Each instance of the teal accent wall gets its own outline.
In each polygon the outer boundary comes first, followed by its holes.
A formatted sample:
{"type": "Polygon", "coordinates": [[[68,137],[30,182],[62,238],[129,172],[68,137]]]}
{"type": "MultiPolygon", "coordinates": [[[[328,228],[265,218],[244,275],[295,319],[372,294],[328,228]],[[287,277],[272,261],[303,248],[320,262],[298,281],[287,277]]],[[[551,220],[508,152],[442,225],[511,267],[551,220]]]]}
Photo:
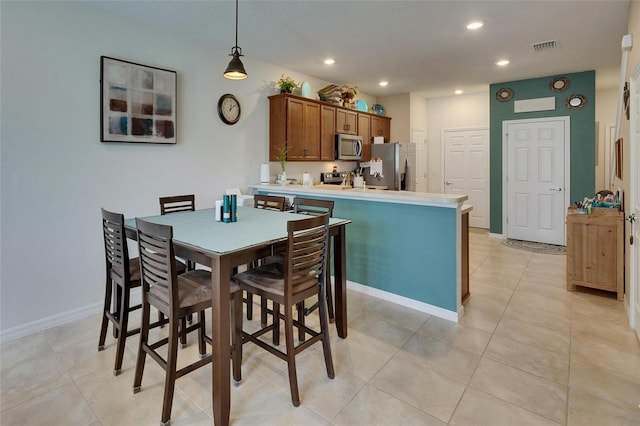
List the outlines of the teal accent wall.
{"type": "MultiPolygon", "coordinates": [[[[456,225],[457,209],[337,198],[313,195],[313,198],[334,200],[334,217],[352,220],[346,227],[347,280],[452,311],[457,312],[456,225]]],[[[273,190],[258,190],[258,193],[278,193],[273,190]]],[[[303,197],[310,196],[306,192],[303,197]]]]}
{"type": "Polygon", "coordinates": [[[570,116],[570,200],[581,200],[586,196],[593,196],[595,184],[595,71],[582,72],[525,80],[491,84],[490,89],[490,231],[500,235],[503,231],[502,202],[503,181],[502,144],[503,140],[502,123],[507,120],[570,116]],[[556,110],[522,113],[514,113],[514,101],[552,96],[556,97],[556,110]],[[565,107],[565,99],[572,94],[580,94],[586,97],[587,103],[585,107],[579,110],[571,110],[565,107]],[[566,77],[570,82],[569,88],[562,92],[553,92],[550,87],[550,83],[554,77],[566,77]],[[496,99],[496,92],[503,87],[511,88],[514,92],[514,96],[509,102],[501,102],[496,99]]]}
{"type": "Polygon", "coordinates": [[[453,311],[457,311],[456,294],[456,209],[365,201],[359,200],[335,199],[334,217],[347,218],[353,221],[347,228],[347,274],[348,280],[453,311]]]}

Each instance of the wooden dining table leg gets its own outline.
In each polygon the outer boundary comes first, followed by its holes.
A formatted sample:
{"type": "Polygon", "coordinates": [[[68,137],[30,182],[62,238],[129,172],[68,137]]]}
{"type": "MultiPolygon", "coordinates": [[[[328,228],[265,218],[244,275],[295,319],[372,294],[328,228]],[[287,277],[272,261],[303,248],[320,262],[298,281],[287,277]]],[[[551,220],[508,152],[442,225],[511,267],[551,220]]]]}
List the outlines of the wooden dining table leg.
{"type": "Polygon", "coordinates": [[[347,300],[346,277],[346,227],[342,225],[338,227],[337,233],[334,238],[334,245],[333,249],[334,263],[335,291],[335,323],[337,331],[339,337],[343,338],[347,338],[347,300]]]}
{"type": "Polygon", "coordinates": [[[212,334],[213,338],[212,383],[212,397],[214,421],[215,426],[228,426],[230,417],[230,314],[230,303],[229,280],[231,269],[229,260],[223,256],[212,259],[212,334]]]}

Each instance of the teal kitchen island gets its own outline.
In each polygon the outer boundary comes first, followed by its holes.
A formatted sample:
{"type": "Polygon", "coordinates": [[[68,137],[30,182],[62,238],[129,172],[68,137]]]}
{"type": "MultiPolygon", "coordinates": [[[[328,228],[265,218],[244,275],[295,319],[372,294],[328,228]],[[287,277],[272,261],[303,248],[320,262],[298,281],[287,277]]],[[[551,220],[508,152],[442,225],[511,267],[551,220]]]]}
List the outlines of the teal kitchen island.
{"type": "Polygon", "coordinates": [[[468,216],[471,206],[463,203],[468,199],[467,195],[422,193],[403,191],[386,191],[367,189],[354,189],[331,185],[318,185],[311,187],[296,185],[255,185],[250,188],[256,193],[327,199],[335,200],[334,217],[351,219],[346,238],[347,278],[348,288],[365,293],[446,319],[457,322],[463,314],[463,301],[469,293],[468,242],[468,216]]]}

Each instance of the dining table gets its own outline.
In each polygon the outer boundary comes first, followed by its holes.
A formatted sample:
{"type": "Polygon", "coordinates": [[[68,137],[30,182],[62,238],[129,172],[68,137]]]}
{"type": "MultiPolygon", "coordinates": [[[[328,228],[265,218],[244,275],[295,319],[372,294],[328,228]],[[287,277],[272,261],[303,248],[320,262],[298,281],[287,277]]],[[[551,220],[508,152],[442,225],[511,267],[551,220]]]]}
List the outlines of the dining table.
{"type": "MultiPolygon", "coordinates": [[[[162,215],[142,217],[146,221],[173,226],[173,243],[176,256],[191,260],[211,269],[212,307],[212,333],[213,337],[212,354],[212,394],[214,425],[227,426],[230,420],[231,394],[230,353],[230,300],[229,285],[233,269],[238,266],[247,264],[268,255],[271,247],[287,240],[287,221],[309,217],[301,214],[237,206],[237,221],[227,223],[215,220],[215,209],[206,209],[162,215]]],[[[333,242],[333,265],[335,292],[335,324],[338,336],[342,338],[347,338],[346,250],[345,249],[346,227],[351,221],[346,219],[330,218],[329,232],[333,242]]],[[[137,240],[137,232],[134,218],[125,219],[125,232],[128,238],[137,240]]]]}

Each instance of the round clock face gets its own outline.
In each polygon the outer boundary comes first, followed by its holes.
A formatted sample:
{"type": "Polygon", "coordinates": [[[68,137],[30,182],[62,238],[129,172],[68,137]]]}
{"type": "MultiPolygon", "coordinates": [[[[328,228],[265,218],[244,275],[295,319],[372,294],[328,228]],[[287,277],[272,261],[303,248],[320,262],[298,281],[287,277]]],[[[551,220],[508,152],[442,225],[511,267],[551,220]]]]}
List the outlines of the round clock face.
{"type": "Polygon", "coordinates": [[[220,97],[218,104],[218,113],[220,118],[225,124],[232,125],[238,122],[240,117],[241,111],[240,104],[236,97],[230,94],[225,94],[220,97]]]}

